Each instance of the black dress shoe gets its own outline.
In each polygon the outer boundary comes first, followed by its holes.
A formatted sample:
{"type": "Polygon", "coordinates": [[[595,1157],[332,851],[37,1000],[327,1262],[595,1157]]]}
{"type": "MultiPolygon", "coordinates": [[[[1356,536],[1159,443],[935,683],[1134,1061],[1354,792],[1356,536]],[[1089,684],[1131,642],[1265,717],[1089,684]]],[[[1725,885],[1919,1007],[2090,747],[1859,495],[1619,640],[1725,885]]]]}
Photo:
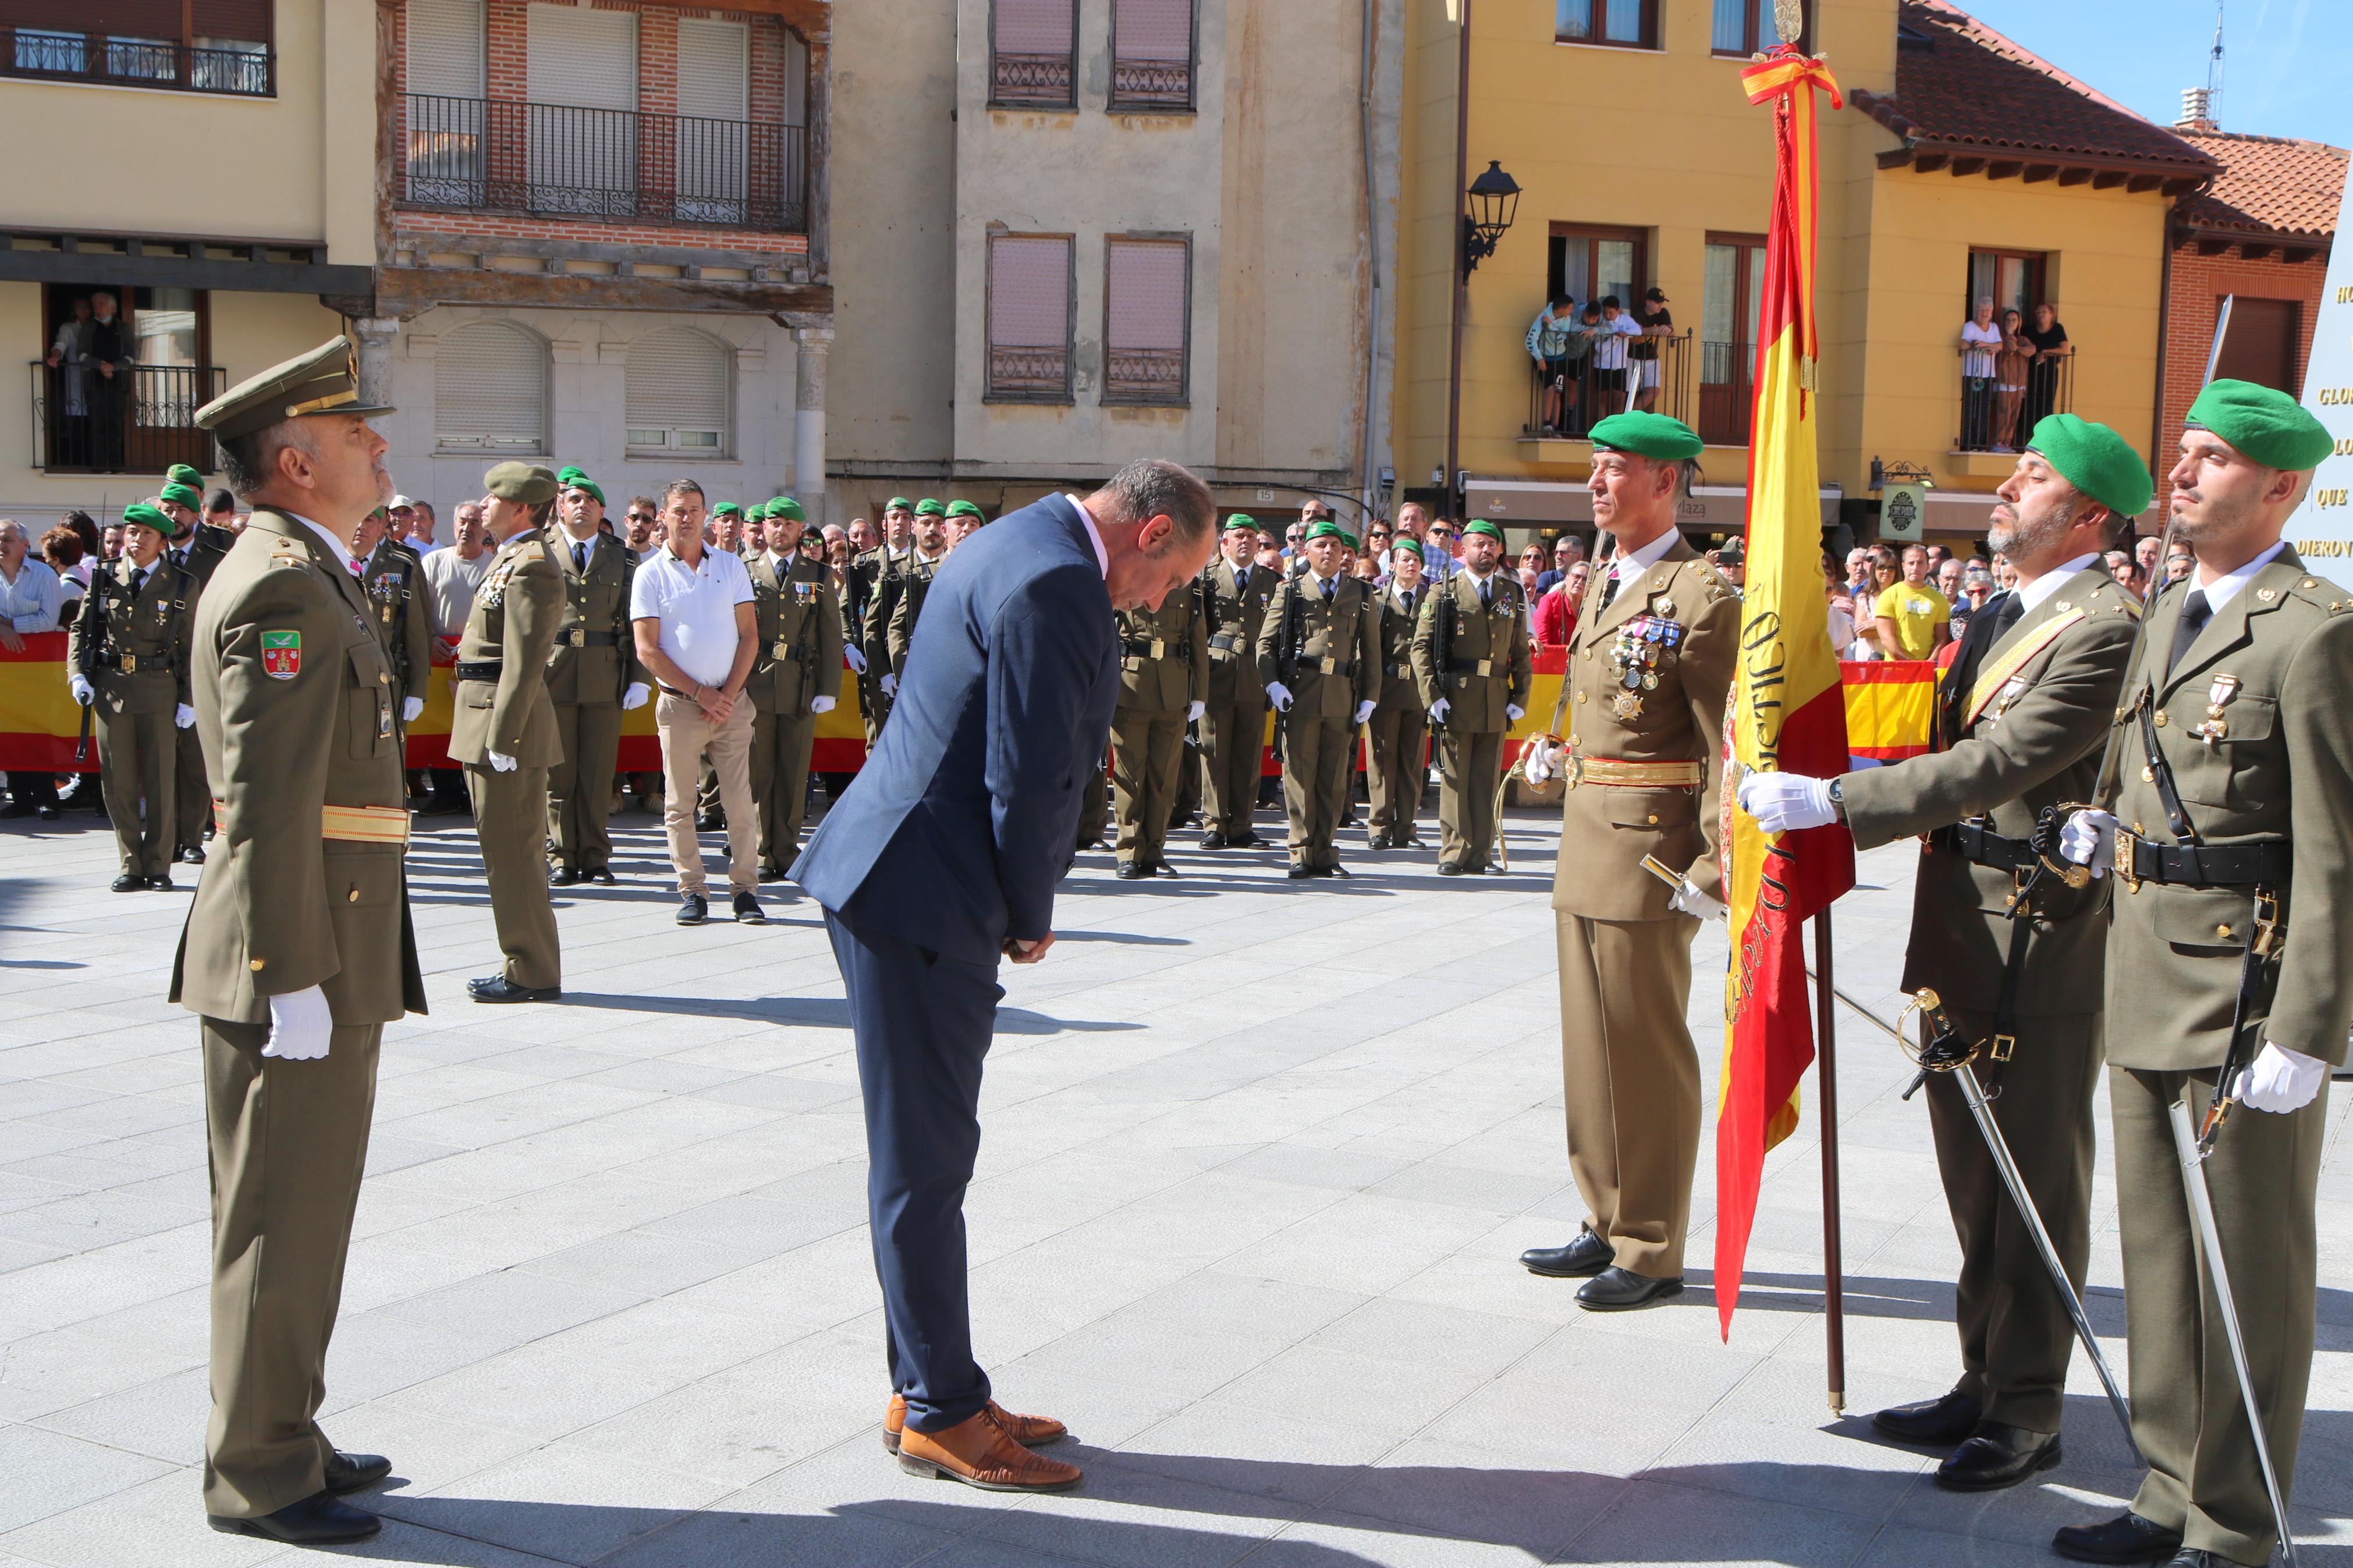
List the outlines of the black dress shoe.
{"type": "Polygon", "coordinates": [[[1178,874],[1173,867],[1161,860],[1154,860],[1149,867],[1149,874],[1155,877],[1175,877],[1178,874]]]}
{"type": "Polygon", "coordinates": [[[1440,876],[1452,877],[1464,874],[1465,868],[1459,863],[1440,862],[1437,868],[1437,874],[1440,876]]]}
{"type": "Polygon", "coordinates": [[[2237,1563],[2220,1552],[2205,1549],[2183,1548],[2166,1562],[2166,1568],[2239,1568],[2237,1563]]]}
{"type": "Polygon", "coordinates": [[[1367,849],[1375,851],[1385,850],[1390,847],[1390,838],[1386,835],[1377,835],[1368,837],[1367,849]]]}
{"type": "Polygon", "coordinates": [[[1294,863],[1289,868],[1288,874],[1289,879],[1303,879],[1316,875],[1314,869],[1303,863],[1294,863]]]}
{"type": "Polygon", "coordinates": [[[1229,840],[1221,831],[1212,830],[1204,835],[1199,843],[1199,847],[1204,850],[1216,850],[1228,847],[1229,840]]]}
{"type": "Polygon", "coordinates": [[[1642,1276],[1612,1265],[1579,1288],[1575,1298],[1578,1304],[1588,1310],[1605,1311],[1636,1310],[1680,1294],[1683,1288],[1681,1276],[1665,1279],[1642,1276]]]}
{"type": "Polygon", "coordinates": [[[1579,1278],[1594,1276],[1613,1266],[1614,1247],[1588,1228],[1583,1228],[1576,1238],[1565,1247],[1547,1248],[1533,1248],[1522,1253],[1520,1260],[1530,1272],[1552,1278],[1579,1278]]]}
{"type": "Polygon", "coordinates": [[[566,888],[577,885],[583,879],[581,872],[567,867],[560,867],[552,873],[549,879],[551,887],[566,888]]]}
{"type": "Polygon", "coordinates": [[[559,986],[533,987],[518,984],[503,974],[473,979],[468,983],[469,992],[476,1002],[498,1004],[554,1001],[560,998],[561,991],[559,986]]]}
{"type": "Polygon", "coordinates": [[[59,807],[50,805],[42,805],[37,809],[37,819],[44,821],[56,821],[61,816],[61,811],[59,807]]]}
{"type": "Polygon", "coordinates": [[[149,877],[146,880],[146,886],[149,890],[164,891],[167,892],[174,890],[174,883],[167,874],[149,877]]]}
{"type": "Polygon", "coordinates": [[[2094,1525],[2063,1527],[2055,1532],[2052,1546],[2060,1555],[2078,1561],[2114,1565],[2166,1561],[2181,1549],[2182,1532],[2166,1529],[2129,1510],[2114,1519],[2094,1525]]]}
{"type": "Polygon", "coordinates": [[[365,1454],[351,1454],[336,1451],[324,1466],[324,1479],[328,1491],[339,1496],[359,1491],[386,1478],[392,1470],[391,1459],[383,1456],[365,1454]]]}
{"type": "Polygon", "coordinates": [[[110,885],[110,890],[118,893],[142,890],[148,887],[148,879],[142,876],[124,873],[114,879],[110,885]]]}
{"type": "Polygon", "coordinates": [[[1939,1466],[1934,1476],[1938,1485],[1956,1491],[1983,1491],[2009,1488],[2062,1462],[2060,1434],[2034,1432],[1990,1420],[1980,1422],[1975,1432],[1939,1466]]]}
{"type": "Polygon", "coordinates": [[[208,1516],[208,1524],[217,1531],[257,1536],[294,1545],[324,1545],[360,1542],[375,1536],[382,1527],[378,1516],[343,1504],[331,1491],[323,1490],[270,1514],[251,1518],[208,1516]]]}
{"type": "Polygon", "coordinates": [[[757,880],[764,884],[778,882],[785,879],[786,874],[782,868],[772,867],[761,867],[757,874],[757,880]]]}
{"type": "Polygon", "coordinates": [[[708,919],[708,900],[702,894],[687,894],[682,896],[681,904],[677,913],[676,921],[681,925],[701,925],[708,919]]]}
{"type": "Polygon", "coordinates": [[[1227,842],[1229,847],[1247,848],[1264,847],[1269,841],[1249,831],[1237,836],[1229,836],[1227,842]]]}
{"type": "Polygon", "coordinates": [[[612,886],[616,884],[615,876],[607,867],[597,867],[584,873],[585,879],[601,886],[612,886]]]}
{"type": "Polygon", "coordinates": [[[1936,1399],[1896,1406],[1877,1412],[1870,1418],[1875,1429],[1901,1442],[1946,1447],[1961,1442],[1976,1431],[1983,1415],[1980,1401],[1956,1389],[1936,1399]]]}
{"type": "Polygon", "coordinates": [[[1120,862],[1114,872],[1115,877],[1121,879],[1134,879],[1150,877],[1151,873],[1149,865],[1132,860],[1120,862]]]}
{"type": "Polygon", "coordinates": [[[177,851],[176,858],[179,863],[200,866],[206,863],[206,852],[199,847],[191,846],[182,847],[177,851]]]}
{"type": "Polygon", "coordinates": [[[737,922],[751,925],[765,925],[766,918],[764,910],[752,892],[746,890],[734,893],[731,909],[737,922]]]}

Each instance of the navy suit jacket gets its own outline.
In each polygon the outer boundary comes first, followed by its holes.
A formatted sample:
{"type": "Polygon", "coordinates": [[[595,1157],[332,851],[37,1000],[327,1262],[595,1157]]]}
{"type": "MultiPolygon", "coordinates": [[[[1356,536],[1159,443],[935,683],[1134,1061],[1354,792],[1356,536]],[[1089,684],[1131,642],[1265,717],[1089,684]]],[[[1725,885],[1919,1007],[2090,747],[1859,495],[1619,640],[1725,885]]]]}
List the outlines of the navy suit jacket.
{"type": "Polygon", "coordinates": [[[790,874],[820,905],[855,925],[971,962],[995,963],[1008,937],[1034,942],[1050,931],[1053,890],[1074,859],[1078,814],[1091,773],[1102,770],[1119,685],[1114,622],[1104,576],[1079,508],[1055,494],[974,532],[950,555],[929,589],[888,722],[861,772],[818,826],[790,874]]]}

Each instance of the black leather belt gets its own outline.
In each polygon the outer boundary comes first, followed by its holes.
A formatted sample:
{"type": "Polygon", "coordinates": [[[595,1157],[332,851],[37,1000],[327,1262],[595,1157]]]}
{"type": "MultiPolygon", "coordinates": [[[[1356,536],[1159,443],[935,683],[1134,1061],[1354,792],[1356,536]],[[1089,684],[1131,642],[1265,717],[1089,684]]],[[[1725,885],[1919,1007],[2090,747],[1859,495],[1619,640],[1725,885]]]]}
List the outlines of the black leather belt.
{"type": "Polygon", "coordinates": [[[503,668],[502,661],[459,661],[455,667],[455,679],[459,681],[481,681],[495,682],[500,679],[503,668]]]}
{"type": "Polygon", "coordinates": [[[1222,651],[1234,651],[1245,640],[1237,634],[1217,634],[1210,637],[1208,647],[1212,652],[1222,651]]]}
{"type": "Polygon", "coordinates": [[[1385,673],[1402,679],[1412,679],[1414,673],[1410,661],[1399,661],[1385,668],[1385,673]]]}
{"type": "Polygon", "coordinates": [[[1971,863],[2010,873],[2036,863],[2039,858],[2029,841],[2008,837],[1988,828],[1979,821],[1967,821],[1933,831],[1929,836],[1931,846],[1958,855],[1971,863]]]}
{"type": "Polygon", "coordinates": [[[2231,845],[2161,845],[2120,830],[2117,842],[2121,862],[2129,864],[2126,880],[2192,887],[2238,886],[2278,889],[2287,884],[2293,863],[2292,845],[2284,838],[2231,845]]]}
{"type": "Polygon", "coordinates": [[[106,655],[102,662],[108,668],[120,673],[171,673],[174,667],[169,654],[135,655],[106,655]]]}
{"type": "Polygon", "coordinates": [[[558,646],[575,647],[608,647],[619,646],[617,635],[610,632],[591,632],[575,626],[560,633],[557,639],[558,646]]]}
{"type": "Polygon", "coordinates": [[[1127,657],[1151,658],[1165,658],[1179,646],[1166,639],[1129,639],[1122,641],[1123,653],[1127,657]]]}

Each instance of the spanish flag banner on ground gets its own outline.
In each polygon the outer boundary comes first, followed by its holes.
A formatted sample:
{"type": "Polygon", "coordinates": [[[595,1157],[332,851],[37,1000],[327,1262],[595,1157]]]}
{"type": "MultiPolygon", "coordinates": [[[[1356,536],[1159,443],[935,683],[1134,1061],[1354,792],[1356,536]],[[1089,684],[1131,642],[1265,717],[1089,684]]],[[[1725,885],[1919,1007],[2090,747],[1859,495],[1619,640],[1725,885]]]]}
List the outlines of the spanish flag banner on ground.
{"type": "Polygon", "coordinates": [[[1853,843],[1842,825],[1769,837],[1733,805],[1733,792],[1745,772],[1784,770],[1831,777],[1847,770],[1849,752],[1840,663],[1829,639],[1820,552],[1814,399],[1816,338],[1812,304],[1816,218],[1816,90],[1841,100],[1827,68],[1786,44],[1741,73],[1752,103],[1772,105],[1778,165],[1758,331],[1740,668],[1727,719],[1729,755],[1723,810],[1732,951],[1726,990],[1726,1037],[1719,1089],[1715,1277],[1720,1331],[1727,1339],[1767,1150],[1795,1129],[1799,1079],[1814,1056],[1802,942],[1802,923],[1854,884],[1853,843]]]}

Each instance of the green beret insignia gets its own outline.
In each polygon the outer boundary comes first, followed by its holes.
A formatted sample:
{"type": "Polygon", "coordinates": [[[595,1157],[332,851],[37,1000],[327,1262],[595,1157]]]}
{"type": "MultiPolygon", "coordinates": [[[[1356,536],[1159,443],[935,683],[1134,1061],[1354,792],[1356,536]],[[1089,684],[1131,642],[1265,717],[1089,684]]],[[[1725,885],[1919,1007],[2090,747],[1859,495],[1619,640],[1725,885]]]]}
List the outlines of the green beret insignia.
{"type": "Polygon", "coordinates": [[[2153,483],[2147,465],[2126,441],[2110,427],[2067,412],[2047,416],[2036,423],[2025,449],[2041,456],[2075,489],[2122,518],[2134,518],[2147,508],[2153,494],[2153,483]]]}
{"type": "Polygon", "coordinates": [[[1229,516],[1225,524],[1225,531],[1231,531],[1239,530],[1255,531],[1260,528],[1254,518],[1244,512],[1235,512],[1229,516]]]}
{"type": "Polygon", "coordinates": [[[944,512],[947,517],[969,517],[981,520],[985,516],[976,504],[966,500],[960,499],[948,502],[944,512]]]}
{"type": "Polygon", "coordinates": [[[1622,450],[1662,460],[1680,460],[1697,458],[1704,448],[1701,437],[1681,420],[1647,411],[1631,411],[1609,416],[1592,426],[1589,436],[1596,449],[1622,450]]]}
{"type": "Polygon", "coordinates": [[[917,515],[944,516],[945,510],[942,502],[933,498],[926,497],[917,501],[913,509],[917,515]]]}
{"type": "Polygon", "coordinates": [[[202,489],[202,476],[192,466],[183,463],[172,465],[167,470],[165,478],[167,484],[184,486],[200,492],[202,489]]]}
{"type": "Polygon", "coordinates": [[[2188,409],[2187,426],[2210,430],[2251,459],[2272,468],[2298,471],[2316,468],[2333,449],[2333,437],[2315,416],[2287,394],[2242,381],[2224,379],[2210,383],[2188,409]]]}
{"type": "Polygon", "coordinates": [[[1472,533],[1482,533],[1502,544],[1505,542],[1504,534],[1500,527],[1486,519],[1474,519],[1466,524],[1462,531],[1466,537],[1472,533]]]}
{"type": "Polygon", "coordinates": [[[1324,537],[1335,537],[1346,544],[1351,543],[1351,536],[1331,518],[1318,519],[1309,525],[1303,537],[1303,542],[1310,542],[1324,537]]]}

